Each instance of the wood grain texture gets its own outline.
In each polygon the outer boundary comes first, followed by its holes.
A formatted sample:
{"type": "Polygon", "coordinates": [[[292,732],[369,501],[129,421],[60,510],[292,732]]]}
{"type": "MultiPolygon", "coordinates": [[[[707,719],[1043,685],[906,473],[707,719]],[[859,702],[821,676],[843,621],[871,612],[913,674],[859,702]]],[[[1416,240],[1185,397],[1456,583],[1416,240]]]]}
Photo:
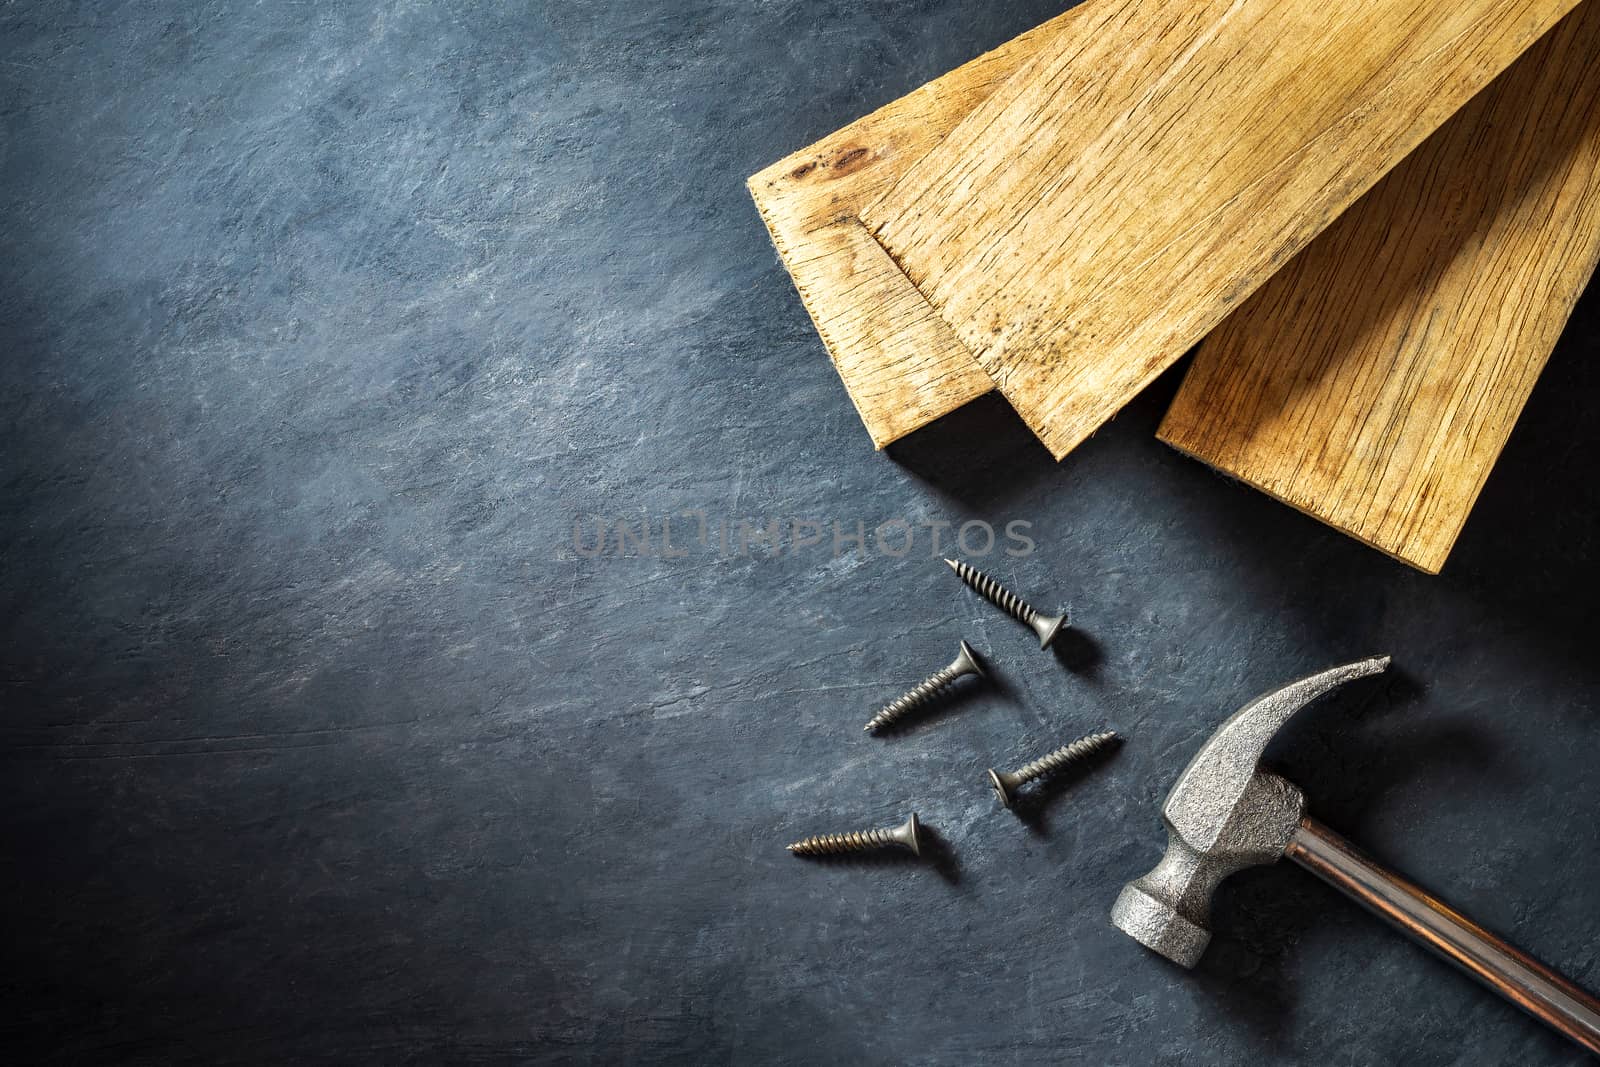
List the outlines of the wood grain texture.
{"type": "Polygon", "coordinates": [[[752,176],[747,183],[773,241],[875,446],[880,448],[994,388],[991,378],[858,220],[859,209],[890,187],[908,166],[932,148],[978,104],[1049,43],[1063,37],[1084,17],[1076,8],[974,60],[752,176]]]}
{"type": "Polygon", "coordinates": [[[1199,339],[1572,7],[1576,0],[1471,0],[1450,4],[1389,0],[1093,0],[1072,36],[1056,41],[980,105],[861,216],[1056,457],[1065,454],[1199,339]]]}
{"type": "Polygon", "coordinates": [[[1569,314],[1600,259],[1600,2],[1589,0],[1415,152],[1240,308],[1204,343],[1158,434],[1161,439],[1426,572],[1441,569],[1569,314]]]}

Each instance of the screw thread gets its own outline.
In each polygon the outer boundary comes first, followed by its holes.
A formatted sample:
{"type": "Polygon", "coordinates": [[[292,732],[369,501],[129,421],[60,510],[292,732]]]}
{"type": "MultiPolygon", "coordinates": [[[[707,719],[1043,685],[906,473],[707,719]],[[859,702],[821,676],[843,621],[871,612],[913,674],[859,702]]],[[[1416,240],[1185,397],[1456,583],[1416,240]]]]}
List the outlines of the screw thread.
{"type": "Polygon", "coordinates": [[[1025,625],[1032,627],[1038,618],[1038,612],[1023,599],[1003,586],[989,575],[960,561],[945,559],[946,563],[952,568],[962,581],[982,597],[1025,625]]]}
{"type": "Polygon", "coordinates": [[[1117,733],[1108,731],[1083,737],[1027,764],[1013,773],[1019,782],[1027,782],[1086,759],[1105,748],[1118,739],[1117,733]]]}
{"type": "Polygon", "coordinates": [[[801,856],[819,856],[861,852],[898,845],[890,830],[879,829],[867,831],[812,836],[788,846],[788,851],[801,856]]]}
{"type": "Polygon", "coordinates": [[[888,726],[913,711],[929,703],[963,673],[953,665],[942,669],[880,710],[866,725],[864,729],[869,732],[888,726]]]}

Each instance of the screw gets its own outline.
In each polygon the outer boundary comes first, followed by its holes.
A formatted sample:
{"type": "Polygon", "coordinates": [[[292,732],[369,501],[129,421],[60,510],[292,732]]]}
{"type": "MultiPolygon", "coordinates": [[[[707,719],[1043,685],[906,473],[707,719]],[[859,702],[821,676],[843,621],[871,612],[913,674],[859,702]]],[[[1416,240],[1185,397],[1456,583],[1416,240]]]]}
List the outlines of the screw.
{"type": "Polygon", "coordinates": [[[999,773],[992,769],[988,771],[989,779],[1001,804],[1008,809],[1012,807],[1014,790],[1023,784],[1092,756],[1120,739],[1115,732],[1103,732],[1087,736],[1062,747],[1010,773],[999,773]]]}
{"type": "Polygon", "coordinates": [[[961,580],[981,596],[1033,630],[1039,636],[1041,649],[1048,648],[1068,622],[1068,614],[1052,617],[1043,615],[1021,598],[1004,587],[988,575],[964,563],[949,559],[944,559],[961,580]]]}
{"type": "Polygon", "coordinates": [[[860,852],[892,847],[904,848],[920,858],[920,825],[914,812],[904,824],[897,827],[847,833],[813,836],[787,846],[788,851],[798,856],[822,856],[860,852]]]}
{"type": "Polygon", "coordinates": [[[880,710],[863,728],[871,732],[890,725],[907,714],[926,705],[954,681],[964,676],[986,677],[975,652],[966,641],[961,640],[958,655],[954,661],[880,710]]]}

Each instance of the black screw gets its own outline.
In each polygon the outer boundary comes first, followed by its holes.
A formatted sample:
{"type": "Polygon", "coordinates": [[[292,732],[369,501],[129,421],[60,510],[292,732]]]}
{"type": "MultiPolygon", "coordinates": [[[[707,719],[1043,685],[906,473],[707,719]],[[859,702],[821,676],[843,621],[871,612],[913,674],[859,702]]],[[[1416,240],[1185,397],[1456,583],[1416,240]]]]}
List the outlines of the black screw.
{"type": "Polygon", "coordinates": [[[1000,773],[992,769],[988,771],[989,779],[1001,804],[1008,809],[1012,807],[1014,792],[1018,787],[1037,778],[1086,759],[1120,739],[1116,733],[1108,731],[1087,736],[1062,747],[1010,773],[1000,773]]]}
{"type": "Polygon", "coordinates": [[[947,559],[945,561],[965,583],[982,597],[1033,630],[1039,638],[1041,649],[1048,648],[1068,622],[1068,614],[1052,617],[1043,615],[1021,598],[1004,587],[987,574],[959,561],[947,559]]]}
{"type": "Polygon", "coordinates": [[[904,848],[920,858],[920,825],[914,812],[900,827],[836,834],[813,836],[787,846],[790,852],[799,856],[821,856],[860,852],[893,847],[904,848]]]}
{"type": "Polygon", "coordinates": [[[953,662],[883,708],[863,727],[869,733],[890,725],[904,716],[928,704],[954,681],[964,676],[987,677],[978,660],[976,653],[966,641],[961,640],[959,654],[953,662]]]}

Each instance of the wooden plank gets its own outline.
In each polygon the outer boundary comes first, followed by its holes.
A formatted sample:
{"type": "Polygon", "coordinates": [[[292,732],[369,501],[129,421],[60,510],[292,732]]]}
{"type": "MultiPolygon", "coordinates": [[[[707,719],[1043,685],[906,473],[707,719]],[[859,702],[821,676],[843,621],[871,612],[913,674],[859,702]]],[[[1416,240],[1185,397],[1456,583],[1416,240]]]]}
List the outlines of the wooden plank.
{"type": "Polygon", "coordinates": [[[1204,343],[1158,433],[1161,439],[1426,572],[1441,569],[1568,316],[1600,259],[1600,1],[1588,0],[1255,294],[1204,343]]]}
{"type": "Polygon", "coordinates": [[[1200,338],[1573,6],[1577,0],[1467,0],[1450,4],[1395,0],[1095,0],[1070,38],[1054,41],[862,212],[863,219],[1056,457],[1066,453],[1200,338]]]}
{"type": "Polygon", "coordinates": [[[1082,16],[1075,8],[751,176],[747,184],[773,241],[875,446],[880,448],[993,388],[993,381],[861,224],[858,209],[886,191],[910,164],[930,150],[978,104],[1050,42],[1065,37],[1082,16]]]}

